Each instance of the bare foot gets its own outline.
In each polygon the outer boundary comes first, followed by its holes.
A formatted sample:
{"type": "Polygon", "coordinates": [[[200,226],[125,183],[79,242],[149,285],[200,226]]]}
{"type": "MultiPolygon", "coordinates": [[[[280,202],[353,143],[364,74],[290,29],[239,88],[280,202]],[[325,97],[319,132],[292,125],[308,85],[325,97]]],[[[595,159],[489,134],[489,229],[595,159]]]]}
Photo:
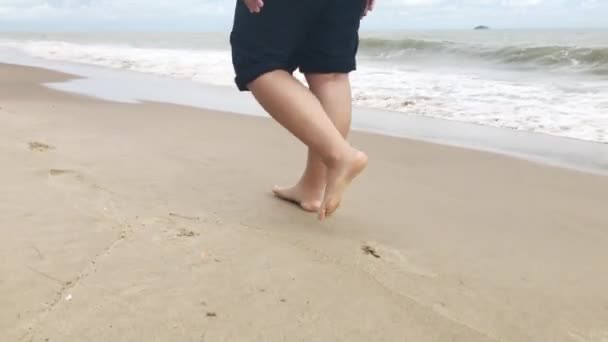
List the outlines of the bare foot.
{"type": "Polygon", "coordinates": [[[319,218],[321,221],[335,212],[341,203],[344,192],[354,179],[366,168],[368,161],[368,157],[361,151],[354,150],[351,156],[347,158],[333,167],[328,167],[327,174],[327,185],[326,187],[323,201],[319,210],[319,218]]]}
{"type": "Polygon", "coordinates": [[[292,187],[281,187],[275,186],[273,190],[274,195],[283,200],[294,203],[298,205],[304,210],[310,212],[318,212],[321,206],[322,190],[308,189],[299,184],[292,187]]]}

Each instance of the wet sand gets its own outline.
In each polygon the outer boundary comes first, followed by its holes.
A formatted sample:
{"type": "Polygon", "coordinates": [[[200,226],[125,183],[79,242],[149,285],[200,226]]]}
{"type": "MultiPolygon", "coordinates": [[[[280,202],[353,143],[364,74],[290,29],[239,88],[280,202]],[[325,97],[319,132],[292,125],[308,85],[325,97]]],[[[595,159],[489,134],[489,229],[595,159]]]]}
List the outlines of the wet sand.
{"type": "Polygon", "coordinates": [[[608,259],[608,177],[551,167],[499,155],[365,133],[353,133],[352,142],[370,155],[370,167],[348,192],[343,208],[331,219],[320,224],[314,216],[276,199],[269,193],[274,184],[289,184],[300,174],[305,149],[271,120],[159,103],[128,104],[107,102],[47,89],[39,83],[66,80],[73,76],[35,68],[0,65],[0,333],[5,341],[569,341],[608,341],[608,275],[604,261],[608,259]]]}

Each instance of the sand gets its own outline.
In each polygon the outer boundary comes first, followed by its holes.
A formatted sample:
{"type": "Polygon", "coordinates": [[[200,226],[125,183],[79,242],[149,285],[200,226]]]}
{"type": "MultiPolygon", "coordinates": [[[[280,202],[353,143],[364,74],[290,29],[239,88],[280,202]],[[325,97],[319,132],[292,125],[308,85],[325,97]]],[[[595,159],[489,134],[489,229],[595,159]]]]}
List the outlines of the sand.
{"type": "Polygon", "coordinates": [[[343,208],[331,219],[320,224],[314,216],[272,197],[270,190],[275,183],[288,184],[297,178],[303,163],[304,148],[271,120],[156,103],[120,104],[49,90],[40,83],[65,80],[73,76],[22,66],[0,65],[0,335],[3,341],[548,341],[608,341],[608,178],[481,152],[363,133],[353,133],[352,142],[370,155],[370,168],[349,190],[343,208]]]}

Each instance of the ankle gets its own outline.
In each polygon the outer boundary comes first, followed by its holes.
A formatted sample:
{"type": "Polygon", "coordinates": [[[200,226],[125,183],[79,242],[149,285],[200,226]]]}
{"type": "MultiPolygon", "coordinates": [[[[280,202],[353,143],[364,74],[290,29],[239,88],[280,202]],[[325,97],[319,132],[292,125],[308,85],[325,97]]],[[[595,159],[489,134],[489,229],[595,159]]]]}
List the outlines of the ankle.
{"type": "Polygon", "coordinates": [[[356,150],[347,144],[340,149],[337,149],[327,154],[324,159],[324,162],[328,168],[333,168],[344,163],[344,161],[349,160],[352,156],[356,154],[357,150],[356,150]]]}

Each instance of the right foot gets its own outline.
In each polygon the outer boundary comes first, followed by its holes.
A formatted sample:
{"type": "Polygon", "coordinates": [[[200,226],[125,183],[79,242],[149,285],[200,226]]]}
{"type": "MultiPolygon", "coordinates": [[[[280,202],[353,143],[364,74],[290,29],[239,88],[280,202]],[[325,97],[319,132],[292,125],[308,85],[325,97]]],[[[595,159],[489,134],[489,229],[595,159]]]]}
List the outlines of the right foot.
{"type": "Polygon", "coordinates": [[[326,187],[323,201],[319,210],[319,219],[322,220],[331,215],[340,206],[344,192],[354,179],[366,168],[368,162],[368,158],[362,151],[353,150],[350,156],[346,158],[332,167],[328,167],[327,174],[327,185],[326,187]]]}
{"type": "Polygon", "coordinates": [[[322,190],[314,190],[308,189],[303,186],[299,184],[292,187],[281,187],[275,186],[273,190],[274,195],[281,199],[298,205],[304,210],[310,212],[318,212],[321,206],[322,190]]]}

